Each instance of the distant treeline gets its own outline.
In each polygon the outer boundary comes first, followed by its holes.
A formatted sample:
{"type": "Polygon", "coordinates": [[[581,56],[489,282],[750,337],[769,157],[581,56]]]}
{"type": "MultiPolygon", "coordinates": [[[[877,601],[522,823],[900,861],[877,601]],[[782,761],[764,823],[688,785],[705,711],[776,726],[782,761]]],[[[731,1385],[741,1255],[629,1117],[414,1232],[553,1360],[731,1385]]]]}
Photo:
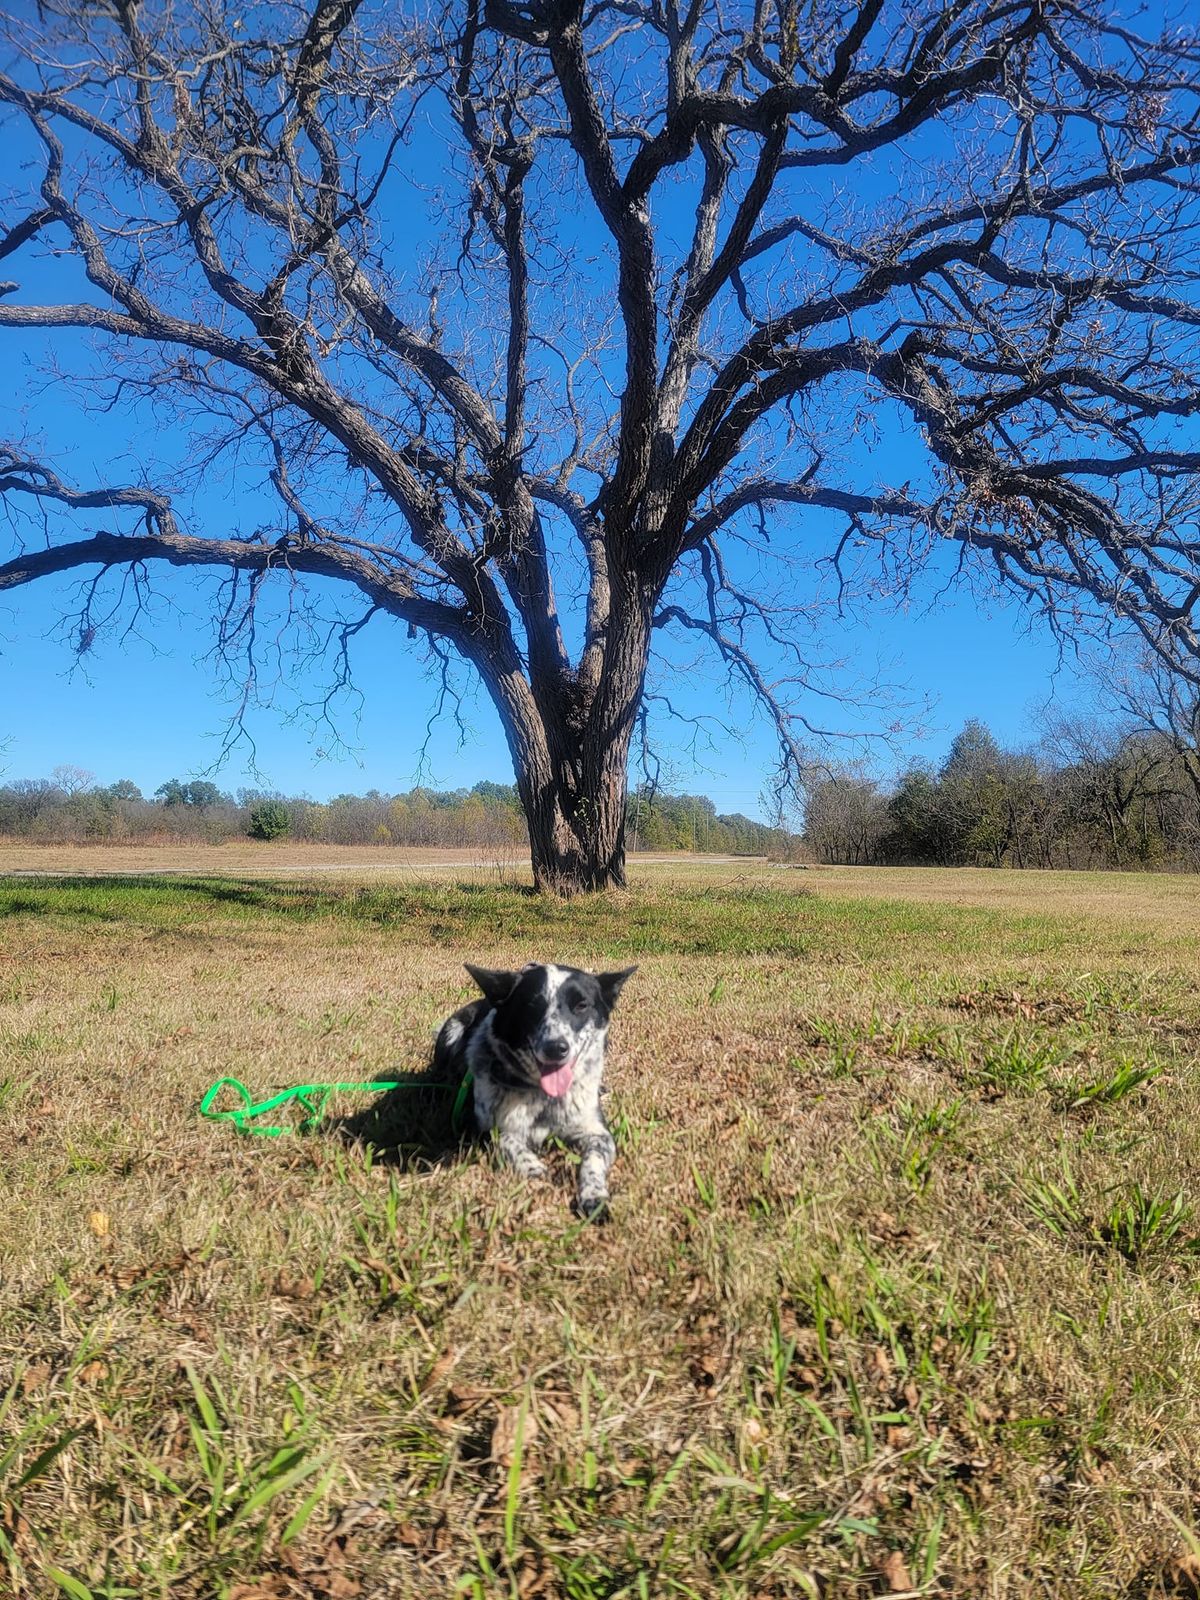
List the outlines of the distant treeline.
{"type": "Polygon", "coordinates": [[[1192,746],[1167,734],[1084,719],[1062,719],[1050,724],[1035,749],[1005,750],[982,723],[970,720],[961,730],[941,767],[912,766],[890,785],[855,767],[813,777],[807,801],[804,841],[817,860],[827,863],[973,865],[1051,868],[1200,868],[1200,758],[1192,746]]]}
{"type": "MultiPolygon", "coordinates": [[[[829,864],[1200,869],[1200,752],[1166,733],[1079,717],[1054,721],[1033,748],[1005,749],[979,720],[966,723],[941,766],[913,765],[890,782],[858,766],[809,774],[802,836],[738,815],[720,815],[709,798],[636,789],[628,801],[627,844],[630,850],[676,850],[810,859],[829,864]]],[[[60,767],[49,777],[0,783],[0,836],[40,842],[224,842],[249,835],[358,846],[465,847],[519,855],[527,846],[525,821],[513,785],[485,781],[450,792],[417,787],[403,793],[342,794],[324,802],[243,787],[231,795],[209,780],[167,780],[148,798],[128,779],[104,786],[80,768],[60,767]]]]}
{"type": "MultiPolygon", "coordinates": [[[[129,779],[102,786],[80,768],[60,767],[47,779],[19,779],[0,786],[0,836],[49,843],[82,842],[223,842],[252,835],[332,844],[466,847],[523,851],[528,835],[514,786],[484,781],[468,789],[438,791],[421,787],[391,795],[372,790],[363,795],[341,794],[326,802],[243,788],[230,795],[210,781],[169,779],[147,798],[129,779]]],[[[790,834],[737,814],[720,816],[709,798],[638,790],[629,799],[628,846],[637,850],[695,850],[714,853],[781,854],[796,842],[790,834]]]]}

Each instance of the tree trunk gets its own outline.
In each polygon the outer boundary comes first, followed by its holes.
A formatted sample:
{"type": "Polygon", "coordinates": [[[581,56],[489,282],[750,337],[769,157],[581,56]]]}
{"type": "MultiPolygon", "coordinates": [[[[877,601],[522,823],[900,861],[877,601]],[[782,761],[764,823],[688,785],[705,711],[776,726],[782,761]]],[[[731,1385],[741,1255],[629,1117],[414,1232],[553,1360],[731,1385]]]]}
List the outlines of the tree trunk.
{"type": "Polygon", "coordinates": [[[535,889],[565,896],[625,886],[625,838],[629,754],[648,661],[651,609],[650,595],[619,593],[615,583],[603,665],[594,693],[586,698],[576,680],[559,683],[554,699],[527,691],[514,695],[511,678],[494,698],[500,710],[514,763],[518,791],[528,826],[535,889]]]}
{"type": "Polygon", "coordinates": [[[625,801],[627,778],[624,759],[616,760],[606,752],[604,786],[611,803],[598,806],[579,796],[574,773],[538,785],[527,799],[524,785],[519,783],[529,828],[531,862],[536,890],[566,896],[621,887],[625,884],[625,801]]]}

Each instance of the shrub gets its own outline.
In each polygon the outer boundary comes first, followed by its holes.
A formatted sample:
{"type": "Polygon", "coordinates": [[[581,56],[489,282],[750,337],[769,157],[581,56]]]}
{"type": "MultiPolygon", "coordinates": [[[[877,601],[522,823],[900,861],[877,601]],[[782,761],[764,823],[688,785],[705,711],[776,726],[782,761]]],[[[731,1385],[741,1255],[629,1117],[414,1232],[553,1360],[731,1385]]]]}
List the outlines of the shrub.
{"type": "Polygon", "coordinates": [[[253,806],[250,812],[248,833],[251,838],[269,841],[284,837],[289,833],[291,819],[288,809],[282,801],[268,799],[259,802],[253,806]]]}

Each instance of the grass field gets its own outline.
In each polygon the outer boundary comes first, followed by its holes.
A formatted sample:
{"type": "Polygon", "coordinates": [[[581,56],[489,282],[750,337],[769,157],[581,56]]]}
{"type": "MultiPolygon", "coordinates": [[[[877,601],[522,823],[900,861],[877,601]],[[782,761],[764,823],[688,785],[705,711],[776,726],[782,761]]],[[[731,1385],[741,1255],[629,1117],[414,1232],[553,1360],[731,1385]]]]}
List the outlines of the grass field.
{"type": "Polygon", "coordinates": [[[1200,994],[1200,889],[1194,880],[1058,874],[793,871],[762,866],[646,865],[628,895],[567,905],[540,901],[487,871],[377,862],[335,871],[302,854],[147,856],[158,876],[108,876],[131,854],[5,852],[0,866],[90,872],[90,877],[0,877],[0,1593],[247,1600],[359,1596],[729,1597],[918,1595],[1142,1599],[1200,1594],[1200,994]],[[570,1217],[568,1155],[557,1154],[555,1183],[534,1189],[496,1168],[489,1150],[447,1148],[447,1096],[425,1089],[307,1137],[247,1140],[194,1114],[206,1084],[231,1072],[261,1091],[304,1080],[387,1078],[421,1069],[435,1024],[469,993],[463,959],[507,965],[538,957],[597,967],[641,962],[613,1024],[610,1111],[620,1146],[611,1226],[591,1229],[570,1217]],[[348,1134],[369,1124],[381,1148],[371,1155],[348,1134]]]}

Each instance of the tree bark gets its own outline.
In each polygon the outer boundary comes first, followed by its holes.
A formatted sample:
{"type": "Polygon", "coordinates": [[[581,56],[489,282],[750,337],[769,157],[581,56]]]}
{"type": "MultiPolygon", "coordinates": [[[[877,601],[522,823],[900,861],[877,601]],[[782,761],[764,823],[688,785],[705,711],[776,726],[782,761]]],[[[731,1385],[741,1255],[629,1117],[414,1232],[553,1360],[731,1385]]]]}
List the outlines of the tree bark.
{"type": "Polygon", "coordinates": [[[529,824],[531,861],[535,888],[540,892],[567,896],[625,886],[625,830],[624,803],[627,778],[623,770],[612,768],[607,781],[619,802],[593,821],[581,818],[572,779],[564,783],[552,779],[527,796],[525,785],[518,782],[529,824]]]}
{"type": "Polygon", "coordinates": [[[628,741],[608,744],[591,721],[578,737],[554,740],[560,751],[558,760],[549,758],[550,740],[544,747],[545,758],[517,767],[517,785],[528,824],[534,886],[540,891],[566,896],[624,886],[628,741]]]}
{"type": "Polygon", "coordinates": [[[629,754],[648,663],[653,596],[640,587],[614,586],[601,673],[595,689],[587,692],[574,677],[563,678],[556,702],[535,704],[532,696],[525,698],[514,718],[512,701],[497,697],[515,767],[518,790],[528,823],[534,884],[538,890],[567,896],[625,886],[625,842],[629,754]]]}

